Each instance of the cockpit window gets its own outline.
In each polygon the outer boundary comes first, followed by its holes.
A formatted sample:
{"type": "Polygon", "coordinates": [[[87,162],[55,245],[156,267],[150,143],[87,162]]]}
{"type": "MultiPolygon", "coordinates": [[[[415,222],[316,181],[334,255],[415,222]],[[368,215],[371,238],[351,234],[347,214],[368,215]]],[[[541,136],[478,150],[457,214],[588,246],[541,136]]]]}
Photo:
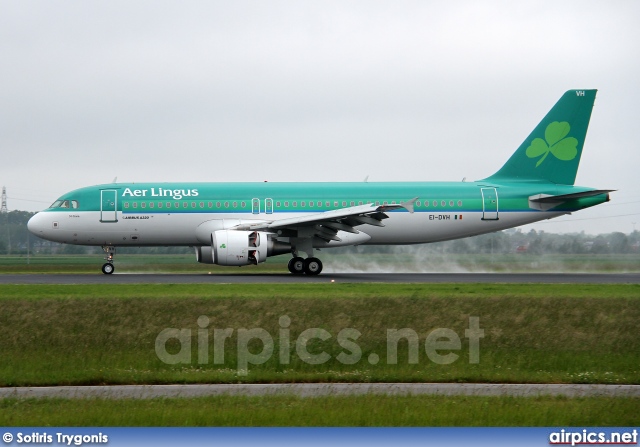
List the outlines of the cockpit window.
{"type": "Polygon", "coordinates": [[[49,207],[52,208],[60,208],[67,209],[71,208],[74,209],[78,209],[79,207],[79,202],[76,200],[57,200],[49,207]]]}

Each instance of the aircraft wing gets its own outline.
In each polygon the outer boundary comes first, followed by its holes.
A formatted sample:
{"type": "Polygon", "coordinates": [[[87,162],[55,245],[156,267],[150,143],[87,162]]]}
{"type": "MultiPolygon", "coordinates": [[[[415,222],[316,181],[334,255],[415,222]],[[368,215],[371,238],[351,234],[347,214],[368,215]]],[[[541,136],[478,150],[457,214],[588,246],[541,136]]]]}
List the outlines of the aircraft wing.
{"type": "Polygon", "coordinates": [[[405,209],[412,213],[414,212],[414,204],[418,198],[417,197],[406,202],[395,204],[382,205],[368,204],[339,209],[296,217],[286,218],[276,220],[246,225],[241,225],[235,228],[239,230],[260,231],[293,230],[302,227],[315,227],[315,236],[325,240],[340,240],[336,235],[339,230],[356,234],[360,232],[354,228],[360,225],[370,225],[384,227],[382,220],[389,218],[386,212],[398,209],[405,209]]]}

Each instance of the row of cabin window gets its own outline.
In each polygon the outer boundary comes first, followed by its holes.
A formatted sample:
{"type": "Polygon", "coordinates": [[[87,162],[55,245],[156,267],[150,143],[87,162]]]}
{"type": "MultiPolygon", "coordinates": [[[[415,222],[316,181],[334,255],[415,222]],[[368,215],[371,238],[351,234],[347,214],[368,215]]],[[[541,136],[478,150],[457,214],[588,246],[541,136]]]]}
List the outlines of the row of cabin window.
{"type": "MultiPolygon", "coordinates": [[[[447,207],[447,201],[443,200],[433,200],[432,202],[425,200],[424,202],[418,201],[415,204],[416,207],[429,207],[431,202],[433,207],[438,207],[439,203],[442,207],[447,207]]],[[[189,202],[193,209],[197,208],[197,202],[190,202],[184,201],[182,202],[166,202],[166,208],[180,208],[180,203],[182,203],[182,208],[189,208],[189,202]]],[[[356,206],[356,201],[334,201],[332,205],[336,208],[342,205],[342,207],[352,206],[356,206]]],[[[216,208],[222,208],[224,203],[224,208],[229,208],[231,204],[233,208],[238,208],[238,201],[231,202],[216,202],[216,208]]],[[[164,208],[164,202],[148,202],[148,208],[164,208]]],[[[281,208],[284,202],[284,208],[289,208],[290,201],[275,201],[275,208],[281,208]]],[[[124,208],[138,208],[138,202],[124,202],[124,208]]],[[[309,207],[316,207],[321,208],[324,203],[320,201],[316,202],[308,202],[309,207]]],[[[375,201],[376,206],[383,205],[387,205],[390,203],[399,203],[401,202],[375,201]]],[[[357,205],[369,204],[374,203],[370,201],[364,202],[358,200],[357,205]]],[[[307,201],[300,201],[300,208],[307,207],[307,201]]],[[[298,207],[298,201],[291,201],[293,209],[298,207]]],[[[456,203],[452,199],[448,203],[449,207],[454,207],[456,203]]],[[[140,208],[147,208],[147,202],[140,202],[140,208]]],[[[247,203],[243,201],[239,203],[241,208],[246,208],[247,203]]],[[[199,202],[199,208],[205,209],[205,202],[199,202]]],[[[331,208],[331,202],[327,201],[324,207],[331,208]]],[[[209,209],[213,208],[213,201],[207,203],[209,209]]],[[[462,201],[458,199],[457,204],[458,208],[462,206],[462,201]]]]}

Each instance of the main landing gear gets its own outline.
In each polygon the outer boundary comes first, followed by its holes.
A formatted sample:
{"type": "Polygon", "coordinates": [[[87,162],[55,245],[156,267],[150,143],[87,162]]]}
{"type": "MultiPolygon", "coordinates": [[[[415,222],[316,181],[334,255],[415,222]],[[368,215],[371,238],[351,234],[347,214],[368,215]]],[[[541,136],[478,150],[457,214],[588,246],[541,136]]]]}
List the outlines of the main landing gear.
{"type": "Polygon", "coordinates": [[[308,275],[318,275],[321,273],[323,266],[322,262],[318,258],[311,257],[304,259],[301,257],[296,256],[291,259],[288,264],[288,268],[291,273],[297,275],[305,273],[308,275]]]}
{"type": "Polygon", "coordinates": [[[111,274],[115,271],[115,267],[113,264],[113,259],[115,255],[116,248],[112,246],[103,246],[102,249],[108,255],[104,258],[107,262],[102,266],[102,272],[105,274],[111,274]]]}

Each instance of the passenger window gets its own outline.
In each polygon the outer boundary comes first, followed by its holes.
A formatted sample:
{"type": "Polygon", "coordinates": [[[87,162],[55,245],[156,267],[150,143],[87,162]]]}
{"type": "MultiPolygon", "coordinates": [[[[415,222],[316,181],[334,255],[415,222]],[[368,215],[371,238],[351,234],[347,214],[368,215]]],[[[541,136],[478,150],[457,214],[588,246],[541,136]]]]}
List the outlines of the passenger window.
{"type": "Polygon", "coordinates": [[[287,201],[284,202],[284,207],[287,208],[289,207],[289,202],[287,201]]]}
{"type": "Polygon", "coordinates": [[[437,200],[434,200],[433,202],[433,206],[436,207],[438,206],[438,204],[437,200]]]}
{"type": "Polygon", "coordinates": [[[158,208],[162,208],[163,207],[163,203],[162,202],[158,202],[158,208]]]}
{"type": "Polygon", "coordinates": [[[129,203],[127,202],[124,203],[124,208],[129,208],[129,203]]]}
{"type": "Polygon", "coordinates": [[[149,208],[154,208],[154,202],[150,202],[149,204],[149,208]]]}
{"type": "Polygon", "coordinates": [[[141,208],[146,208],[146,203],[144,202],[141,203],[141,208]]]}
{"type": "Polygon", "coordinates": [[[454,206],[454,202],[452,199],[449,203],[449,206],[452,207],[454,206]]]}

